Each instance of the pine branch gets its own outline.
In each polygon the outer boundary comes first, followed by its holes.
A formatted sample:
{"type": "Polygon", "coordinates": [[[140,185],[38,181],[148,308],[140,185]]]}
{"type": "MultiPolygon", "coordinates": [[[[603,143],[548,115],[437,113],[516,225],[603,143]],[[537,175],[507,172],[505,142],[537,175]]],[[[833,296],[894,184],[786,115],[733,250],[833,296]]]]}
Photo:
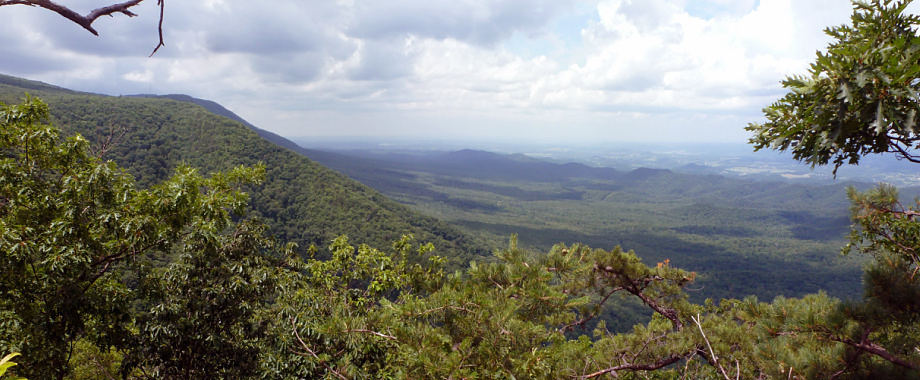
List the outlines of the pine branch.
{"type": "Polygon", "coordinates": [[[608,368],[586,375],[577,377],[581,379],[589,379],[598,377],[610,373],[614,373],[615,378],[617,371],[625,370],[636,371],[650,371],[662,368],[677,362],[691,355],[690,354],[680,355],[673,354],[654,363],[642,364],[638,364],[630,363],[608,368]]]}
{"type": "Polygon", "coordinates": [[[829,340],[839,342],[877,356],[894,364],[907,368],[915,370],[920,370],[920,365],[906,360],[891,353],[884,348],[875,343],[869,341],[868,336],[868,329],[859,343],[849,338],[830,335],[826,338],[829,340]]]}

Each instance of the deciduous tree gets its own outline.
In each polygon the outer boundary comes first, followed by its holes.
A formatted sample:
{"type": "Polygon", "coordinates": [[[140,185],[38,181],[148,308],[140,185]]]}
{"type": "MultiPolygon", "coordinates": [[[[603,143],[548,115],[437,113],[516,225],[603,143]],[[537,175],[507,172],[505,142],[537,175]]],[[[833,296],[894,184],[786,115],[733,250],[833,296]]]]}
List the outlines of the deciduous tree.
{"type": "MultiPolygon", "coordinates": [[[[915,151],[920,143],[920,17],[905,12],[911,1],[874,0],[870,2],[855,1],[851,25],[827,28],[826,33],[835,39],[824,53],[819,53],[807,76],[792,76],[782,83],[792,91],[764,111],[769,122],[749,125],[755,149],[770,148],[782,151],[791,150],[794,158],[816,165],[834,164],[835,172],[842,164],[856,164],[867,154],[894,153],[897,158],[920,163],[915,151]]],[[[817,298],[794,301],[779,300],[772,305],[750,308],[751,315],[762,315],[760,325],[769,332],[760,339],[772,339],[797,347],[797,359],[786,361],[790,377],[796,372],[819,377],[920,377],[920,334],[920,284],[918,252],[920,248],[920,204],[902,204],[894,187],[884,184],[868,192],[849,191],[855,225],[845,252],[858,251],[872,256],[864,277],[865,292],[863,300],[840,303],[817,298]]]]}
{"type": "Polygon", "coordinates": [[[902,159],[920,163],[915,151],[920,141],[920,38],[917,34],[920,17],[905,12],[911,1],[873,0],[867,2],[855,1],[851,25],[829,27],[824,31],[834,39],[825,53],[819,52],[807,75],[794,75],[781,82],[790,91],[777,102],[764,109],[767,122],[750,124],[746,129],[754,133],[750,141],[756,150],[766,148],[792,152],[795,159],[807,162],[813,166],[833,163],[835,170],[844,164],[857,164],[864,155],[890,152],[902,159]]]}
{"type": "MultiPolygon", "coordinates": [[[[23,374],[31,378],[64,378],[68,373],[69,361],[77,340],[84,339],[102,348],[124,347],[133,335],[132,303],[137,296],[124,280],[124,269],[142,262],[152,252],[169,252],[173,249],[199,253],[195,257],[212,257],[216,251],[229,256],[245,249],[253,255],[261,253],[245,239],[224,241],[221,234],[233,225],[232,215],[242,213],[248,197],[236,188],[239,184],[257,181],[264,167],[242,168],[204,178],[188,166],[180,166],[169,180],[142,190],[135,187],[132,178],[114,164],[89,154],[87,142],[80,135],[61,140],[56,129],[41,122],[48,117],[48,106],[36,99],[27,99],[23,104],[0,107],[0,295],[0,352],[23,352],[23,374]]],[[[250,300],[245,290],[240,290],[240,298],[231,302],[250,300]]],[[[191,303],[208,303],[203,295],[191,303]]],[[[247,265],[245,261],[230,265],[247,265]]],[[[163,285],[169,289],[169,278],[163,285]]],[[[249,233],[243,237],[256,238],[249,233]]]]}

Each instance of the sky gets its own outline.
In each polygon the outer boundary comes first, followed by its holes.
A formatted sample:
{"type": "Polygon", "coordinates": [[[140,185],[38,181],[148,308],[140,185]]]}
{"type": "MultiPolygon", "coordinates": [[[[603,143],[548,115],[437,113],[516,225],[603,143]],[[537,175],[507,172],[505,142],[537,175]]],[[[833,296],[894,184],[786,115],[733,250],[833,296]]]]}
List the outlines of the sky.
{"type": "MultiPolygon", "coordinates": [[[[619,142],[709,142],[746,143],[746,124],[764,120],[760,110],[785,94],[779,82],[787,75],[806,73],[808,65],[831,40],[823,33],[824,27],[848,23],[853,4],[846,0],[232,0],[166,1],[164,28],[165,46],[148,58],[157,41],[158,8],[155,0],[146,0],[133,10],[139,17],[103,17],[95,22],[99,38],[48,10],[17,5],[0,7],[0,72],[78,90],[111,95],[181,93],[218,102],[259,127],[289,137],[351,137],[391,139],[495,141],[577,144],[619,142]]],[[[59,0],[82,14],[111,2],[96,0],[59,0]]]]}

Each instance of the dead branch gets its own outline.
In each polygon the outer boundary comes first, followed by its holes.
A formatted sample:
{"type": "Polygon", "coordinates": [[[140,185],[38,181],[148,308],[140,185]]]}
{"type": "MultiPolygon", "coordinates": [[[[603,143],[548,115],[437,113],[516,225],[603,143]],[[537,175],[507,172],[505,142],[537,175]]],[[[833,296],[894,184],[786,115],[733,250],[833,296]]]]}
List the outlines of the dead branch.
{"type": "MultiPolygon", "coordinates": [[[[302,348],[306,350],[309,355],[315,359],[322,366],[328,371],[335,375],[339,378],[343,380],[348,380],[347,378],[327,365],[324,360],[320,359],[316,353],[305,343],[299,334],[298,329],[294,321],[294,317],[291,317],[290,320],[296,338],[302,348]]],[[[296,354],[303,356],[307,356],[306,354],[289,349],[291,351],[296,354]]]]}
{"type": "Polygon", "coordinates": [[[690,355],[679,355],[673,354],[670,356],[662,359],[654,363],[644,364],[625,364],[605,369],[586,375],[578,377],[581,379],[589,379],[598,377],[605,374],[612,373],[616,376],[616,372],[621,370],[640,371],[650,371],[659,369],[674,363],[690,355]]]}
{"type": "Polygon", "coordinates": [[[396,340],[398,339],[394,336],[389,335],[374,331],[365,329],[353,329],[351,330],[346,331],[349,332],[354,332],[365,333],[384,338],[391,340],[396,340]]]}
{"type": "MultiPolygon", "coordinates": [[[[715,365],[720,371],[723,376],[726,380],[732,380],[727,373],[724,368],[719,361],[719,360],[713,349],[709,340],[706,336],[700,322],[699,314],[695,317],[691,316],[691,318],[695,323],[698,327],[709,350],[712,360],[715,365]]],[[[740,363],[739,365],[739,378],[740,376],[740,363]]]]}
{"type": "MultiPolygon", "coordinates": [[[[97,19],[103,16],[111,16],[120,13],[130,17],[138,16],[129,9],[140,4],[143,0],[131,0],[95,9],[85,15],[81,15],[68,7],[49,0],[0,0],[0,6],[13,5],[24,5],[42,8],[52,11],[82,27],[94,35],[99,36],[98,32],[92,25],[97,19]]],[[[151,57],[160,47],[165,46],[164,42],[162,29],[165,5],[164,0],[157,0],[157,5],[160,6],[160,17],[158,27],[159,42],[151,54],[151,57]]]]}

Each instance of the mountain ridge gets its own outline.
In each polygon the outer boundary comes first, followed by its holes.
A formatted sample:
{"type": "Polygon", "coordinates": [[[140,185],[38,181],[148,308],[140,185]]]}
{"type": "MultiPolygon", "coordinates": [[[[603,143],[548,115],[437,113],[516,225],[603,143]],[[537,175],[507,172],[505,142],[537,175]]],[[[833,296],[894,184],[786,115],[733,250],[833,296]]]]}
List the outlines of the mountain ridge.
{"type": "Polygon", "coordinates": [[[266,178],[262,185],[246,189],[250,196],[250,215],[265,220],[273,234],[283,241],[295,242],[304,247],[314,245],[323,248],[339,235],[347,235],[354,244],[364,243],[376,247],[386,247],[405,234],[413,234],[419,242],[433,242],[441,254],[450,258],[455,266],[490,253],[489,249],[480,241],[465,234],[455,227],[421,214],[391,200],[374,190],[301,155],[264,139],[246,124],[213,113],[197,104],[165,98],[121,97],[81,93],[0,74],[0,101],[10,104],[19,102],[27,92],[47,102],[51,109],[51,121],[65,136],[78,132],[96,145],[109,136],[115,136],[117,141],[106,155],[134,176],[139,186],[148,186],[165,178],[179,163],[184,162],[205,172],[225,170],[238,165],[266,164],[266,178]]]}

